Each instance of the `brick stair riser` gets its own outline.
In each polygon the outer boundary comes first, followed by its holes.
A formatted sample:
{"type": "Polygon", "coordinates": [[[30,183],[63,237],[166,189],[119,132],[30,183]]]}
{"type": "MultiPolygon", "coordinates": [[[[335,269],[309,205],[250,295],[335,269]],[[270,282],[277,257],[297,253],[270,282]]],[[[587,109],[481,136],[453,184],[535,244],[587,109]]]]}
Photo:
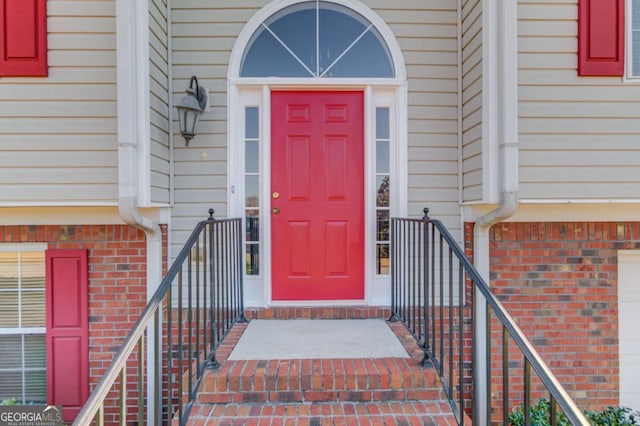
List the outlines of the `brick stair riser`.
{"type": "Polygon", "coordinates": [[[399,358],[383,358],[385,359],[324,360],[226,361],[219,370],[207,372],[199,391],[199,403],[281,402],[372,401],[407,400],[441,399],[440,381],[433,371],[416,366],[412,360],[399,358]]]}

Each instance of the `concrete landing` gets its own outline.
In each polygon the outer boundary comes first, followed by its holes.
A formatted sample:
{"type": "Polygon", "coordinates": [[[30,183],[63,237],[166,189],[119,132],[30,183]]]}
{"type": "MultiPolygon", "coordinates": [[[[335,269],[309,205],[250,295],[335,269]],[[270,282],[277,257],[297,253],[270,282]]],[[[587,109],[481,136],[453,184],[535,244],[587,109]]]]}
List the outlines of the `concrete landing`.
{"type": "Polygon", "coordinates": [[[395,358],[409,358],[409,355],[394,333],[383,319],[330,320],[298,320],[252,320],[249,324],[229,356],[228,360],[315,359],[395,358]]]}

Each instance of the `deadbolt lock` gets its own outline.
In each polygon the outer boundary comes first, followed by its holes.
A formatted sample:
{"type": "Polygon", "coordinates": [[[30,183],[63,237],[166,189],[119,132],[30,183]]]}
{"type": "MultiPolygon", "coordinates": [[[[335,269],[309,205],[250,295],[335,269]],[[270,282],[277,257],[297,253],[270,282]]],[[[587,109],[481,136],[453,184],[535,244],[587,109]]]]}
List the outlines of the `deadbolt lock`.
{"type": "Polygon", "coordinates": [[[274,200],[275,199],[278,199],[280,196],[279,192],[273,192],[272,196],[274,200]]]}

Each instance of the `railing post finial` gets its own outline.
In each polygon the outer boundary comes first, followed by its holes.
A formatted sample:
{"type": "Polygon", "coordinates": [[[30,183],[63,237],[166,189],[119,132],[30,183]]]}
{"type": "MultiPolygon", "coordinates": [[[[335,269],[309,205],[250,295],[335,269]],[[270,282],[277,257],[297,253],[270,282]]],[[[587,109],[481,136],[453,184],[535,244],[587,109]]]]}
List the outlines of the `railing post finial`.
{"type": "Polygon", "coordinates": [[[206,220],[213,221],[216,219],[213,216],[213,215],[215,212],[216,211],[212,208],[211,207],[208,211],[209,215],[209,218],[206,220]]]}
{"type": "Polygon", "coordinates": [[[429,208],[425,207],[424,209],[423,207],[424,217],[423,215],[423,220],[430,220],[429,216],[428,215],[428,214],[430,210],[429,208]]]}

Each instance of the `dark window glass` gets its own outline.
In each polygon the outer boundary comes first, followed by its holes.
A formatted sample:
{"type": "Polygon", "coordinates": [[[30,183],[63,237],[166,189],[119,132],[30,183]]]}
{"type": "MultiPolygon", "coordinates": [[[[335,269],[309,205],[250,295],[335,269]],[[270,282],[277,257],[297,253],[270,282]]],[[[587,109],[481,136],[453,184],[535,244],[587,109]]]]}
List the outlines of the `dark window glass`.
{"type": "Polygon", "coordinates": [[[259,187],[259,176],[255,175],[247,175],[245,178],[245,197],[246,199],[245,203],[246,207],[259,207],[259,193],[258,195],[259,187]]]}
{"type": "Polygon", "coordinates": [[[317,2],[305,2],[286,8],[267,19],[251,38],[242,60],[240,76],[249,77],[394,77],[394,72],[390,52],[378,31],[364,18],[350,9],[333,3],[317,2]]]}
{"type": "Polygon", "coordinates": [[[250,139],[257,139],[259,136],[259,115],[257,107],[247,107],[245,110],[245,138],[250,139]]]}
{"type": "Polygon", "coordinates": [[[380,275],[385,275],[389,274],[390,270],[389,265],[389,244],[377,244],[377,256],[376,269],[376,273],[380,275]]]}
{"type": "Polygon", "coordinates": [[[259,173],[259,145],[257,141],[248,141],[245,145],[245,169],[246,173],[259,173]]]}
{"type": "Polygon", "coordinates": [[[389,146],[389,142],[385,141],[377,141],[376,144],[376,173],[389,173],[389,167],[390,161],[389,154],[390,156],[389,146]]]}
{"type": "Polygon", "coordinates": [[[383,47],[378,39],[370,30],[349,50],[343,56],[326,74],[327,77],[360,77],[381,78],[394,76],[393,68],[390,61],[388,52],[383,47]]]}
{"type": "Polygon", "coordinates": [[[274,36],[263,28],[260,28],[260,33],[251,44],[247,53],[242,62],[240,75],[246,77],[310,77],[309,73],[286,49],[274,36]]]}

